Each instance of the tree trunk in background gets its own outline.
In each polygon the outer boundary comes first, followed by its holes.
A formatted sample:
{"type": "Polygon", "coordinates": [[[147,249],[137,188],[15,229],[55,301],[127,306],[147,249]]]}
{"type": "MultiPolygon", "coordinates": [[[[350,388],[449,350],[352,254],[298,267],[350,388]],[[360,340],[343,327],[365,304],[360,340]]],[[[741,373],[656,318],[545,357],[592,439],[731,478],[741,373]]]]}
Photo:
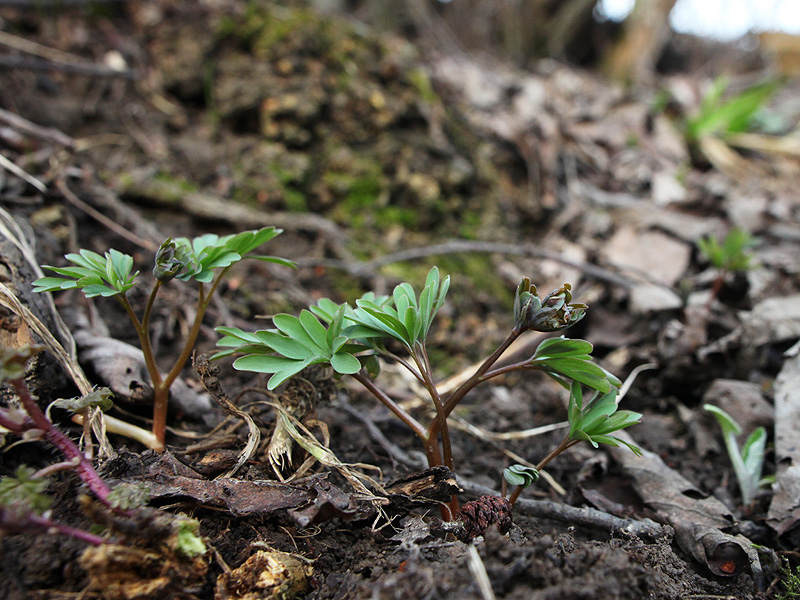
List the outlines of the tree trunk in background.
{"type": "Polygon", "coordinates": [[[423,41],[440,52],[488,54],[523,67],[529,67],[537,59],[547,57],[588,65],[606,64],[616,78],[637,79],[650,72],[670,34],[667,16],[677,0],[637,0],[633,13],[623,25],[626,33],[618,44],[611,46],[612,32],[621,26],[613,22],[600,22],[593,19],[593,12],[599,0],[454,0],[447,2],[436,0],[294,0],[299,4],[311,5],[327,12],[341,12],[353,16],[379,30],[388,30],[423,41]]]}
{"type": "Polygon", "coordinates": [[[669,15],[677,0],[636,0],[635,6],[631,14],[625,21],[623,35],[608,54],[604,62],[604,71],[611,77],[624,82],[640,81],[651,77],[656,63],[670,35],[669,15]]]}

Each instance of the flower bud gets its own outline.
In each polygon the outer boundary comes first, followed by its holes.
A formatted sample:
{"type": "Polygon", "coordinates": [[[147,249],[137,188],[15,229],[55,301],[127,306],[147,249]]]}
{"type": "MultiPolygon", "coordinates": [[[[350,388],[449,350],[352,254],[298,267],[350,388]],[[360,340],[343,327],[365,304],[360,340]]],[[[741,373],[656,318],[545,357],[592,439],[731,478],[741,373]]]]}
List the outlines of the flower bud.
{"type": "Polygon", "coordinates": [[[186,249],[182,246],[178,246],[171,237],[163,242],[156,254],[153,272],[154,277],[160,282],[165,283],[182,273],[187,268],[186,259],[186,249]]]}
{"type": "Polygon", "coordinates": [[[518,288],[517,300],[515,304],[515,326],[522,331],[529,330],[548,332],[562,330],[575,324],[585,316],[587,305],[580,303],[570,304],[572,298],[571,285],[566,283],[560,288],[551,292],[542,301],[535,294],[535,286],[530,285],[525,278],[518,288]],[[533,290],[533,294],[524,290],[525,287],[533,290]],[[519,311],[516,310],[519,303],[519,311]]]}

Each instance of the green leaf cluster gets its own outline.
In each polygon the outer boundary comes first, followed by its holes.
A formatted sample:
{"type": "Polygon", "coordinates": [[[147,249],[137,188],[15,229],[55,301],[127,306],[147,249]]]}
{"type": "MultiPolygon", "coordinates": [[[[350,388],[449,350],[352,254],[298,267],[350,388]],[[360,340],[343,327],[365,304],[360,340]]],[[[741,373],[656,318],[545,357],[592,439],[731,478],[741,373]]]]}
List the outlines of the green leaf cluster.
{"type": "Polygon", "coordinates": [[[219,327],[215,330],[224,334],[217,344],[230,349],[216,354],[214,359],[237,353],[245,354],[233,362],[234,369],[273,374],[268,383],[269,389],[273,389],[308,366],[323,363],[329,364],[339,374],[353,374],[361,368],[361,362],[352,354],[365,347],[348,343],[348,337],[342,333],[346,306],[341,304],[332,315],[327,327],[309,310],[303,310],[298,317],[286,313],[273,316],[273,323],[277,329],[263,330],[249,333],[237,328],[219,327]]]}
{"type": "Polygon", "coordinates": [[[721,244],[717,237],[712,235],[698,240],[697,244],[700,251],[715,268],[730,272],[744,271],[752,268],[753,255],[747,250],[756,244],[756,240],[746,231],[739,228],[733,228],[727,235],[721,244]]]}
{"type": "Polygon", "coordinates": [[[133,263],[133,258],[114,249],[110,250],[103,256],[89,250],[83,249],[76,254],[71,252],[64,257],[76,266],[58,267],[45,265],[46,268],[55,272],[65,277],[46,277],[40,278],[33,282],[33,292],[51,292],[72,289],[81,289],[87,298],[99,296],[108,297],[120,294],[124,294],[135,285],[138,272],[132,273],[133,263]]]}
{"type": "Polygon", "coordinates": [[[395,288],[391,297],[377,297],[370,292],[356,301],[356,309],[346,304],[339,305],[328,299],[323,299],[316,305],[302,311],[298,317],[286,314],[278,314],[272,319],[276,329],[249,333],[237,328],[220,327],[216,330],[224,335],[217,344],[229,349],[216,354],[214,359],[237,353],[245,354],[232,363],[235,369],[273,374],[268,383],[268,388],[273,389],[308,366],[327,362],[338,374],[354,374],[365,364],[371,372],[378,372],[374,352],[384,338],[396,339],[412,352],[416,345],[423,344],[435,315],[443,304],[449,285],[449,276],[440,279],[438,270],[435,266],[428,274],[424,288],[418,298],[411,284],[401,283],[395,288]],[[354,354],[365,353],[360,360],[354,354]]]}
{"type": "Polygon", "coordinates": [[[247,257],[291,267],[295,264],[288,260],[272,256],[248,255],[253,251],[279,234],[283,231],[270,226],[259,230],[247,231],[226,236],[219,236],[215,234],[205,234],[190,240],[186,238],[178,238],[171,242],[175,248],[173,260],[179,260],[183,268],[174,276],[184,281],[194,280],[204,283],[210,282],[213,278],[213,269],[228,267],[247,257]]]}
{"type": "Polygon", "coordinates": [[[523,487],[524,488],[538,481],[539,477],[539,471],[535,468],[519,464],[515,464],[503,470],[503,476],[506,482],[510,485],[523,487]]]}
{"type": "Polygon", "coordinates": [[[769,81],[754,86],[738,94],[727,100],[723,100],[723,96],[728,87],[729,81],[724,77],[720,77],[715,81],[711,90],[703,99],[698,113],[686,123],[686,134],[690,142],[694,142],[705,136],[716,136],[747,131],[759,110],[763,108],[778,88],[779,81],[769,81]]]}
{"type": "MultiPolygon", "coordinates": [[[[253,258],[287,266],[294,266],[293,261],[271,256],[248,256],[257,248],[281,233],[280,229],[266,227],[261,229],[224,236],[205,234],[190,240],[186,238],[166,239],[156,254],[153,274],[162,283],[176,277],[184,281],[193,280],[203,283],[212,281],[215,269],[228,267],[245,258],[253,258]]],[[[33,282],[33,292],[51,292],[70,289],[81,289],[86,297],[123,295],[136,284],[137,272],[132,273],[133,258],[114,249],[110,250],[103,256],[89,250],[82,249],[76,254],[68,254],[64,257],[76,266],[62,267],[44,266],[64,277],[42,277],[33,282]]]]}
{"type": "Polygon", "coordinates": [[[7,476],[0,479],[0,506],[17,512],[24,513],[31,511],[40,514],[46,511],[52,503],[52,498],[44,494],[47,484],[47,479],[33,477],[35,469],[25,466],[19,466],[14,477],[7,476]]]}
{"type": "Polygon", "coordinates": [[[603,393],[610,393],[612,389],[620,386],[621,382],[613,375],[595,363],[590,355],[593,347],[589,341],[559,337],[543,341],[537,348],[529,363],[531,367],[542,370],[566,388],[570,389],[573,381],[579,383],[603,393]]]}
{"type": "Polygon", "coordinates": [[[737,479],[744,504],[748,505],[754,500],[763,481],[761,476],[763,468],[767,438],[765,427],[758,427],[749,435],[741,449],[737,446],[736,437],[742,433],[741,427],[728,413],[717,407],[706,403],[703,408],[714,415],[718,422],[723,433],[726,449],[737,479]]]}
{"type": "Polygon", "coordinates": [[[396,339],[412,352],[416,344],[423,344],[435,316],[443,304],[450,284],[449,276],[440,279],[438,268],[434,267],[428,273],[424,287],[418,298],[414,289],[409,283],[402,283],[394,288],[391,300],[377,299],[369,297],[363,297],[355,302],[357,307],[347,318],[360,327],[353,328],[348,333],[351,337],[360,338],[386,337],[396,339]]]}
{"type": "Polygon", "coordinates": [[[617,389],[613,389],[606,393],[601,393],[595,390],[589,398],[584,402],[583,391],[580,384],[576,381],[570,386],[570,397],[568,409],[569,432],[568,437],[573,440],[588,442],[596,448],[600,444],[604,444],[617,447],[621,444],[627,447],[637,454],[641,455],[639,448],[610,434],[640,422],[642,414],[627,410],[618,410],[617,389]]]}

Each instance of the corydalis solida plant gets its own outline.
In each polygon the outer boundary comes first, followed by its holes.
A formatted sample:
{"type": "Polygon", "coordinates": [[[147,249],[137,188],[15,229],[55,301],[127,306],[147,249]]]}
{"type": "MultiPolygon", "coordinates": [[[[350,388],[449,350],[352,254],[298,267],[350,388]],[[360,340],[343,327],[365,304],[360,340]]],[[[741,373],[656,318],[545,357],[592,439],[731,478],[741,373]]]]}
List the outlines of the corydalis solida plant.
{"type": "MultiPolygon", "coordinates": [[[[235,328],[216,328],[223,336],[217,344],[225,349],[214,357],[242,354],[233,363],[235,369],[272,374],[267,387],[273,389],[308,366],[315,364],[329,364],[336,373],[353,377],[402,421],[422,442],[430,466],[444,465],[454,471],[451,443],[447,418],[468,393],[478,385],[500,375],[519,370],[542,370],[567,388],[584,385],[606,395],[620,385],[620,381],[591,360],[592,345],[587,341],[556,338],[543,341],[531,357],[513,364],[495,368],[495,364],[506,349],[525,331],[554,332],[572,326],[585,316],[587,305],[572,302],[571,286],[566,284],[541,299],[528,278],[523,279],[517,288],[514,306],[514,327],[507,337],[469,378],[448,394],[442,395],[437,388],[426,344],[428,332],[449,288],[449,276],[441,277],[436,266],[428,274],[424,287],[419,295],[409,283],[398,284],[390,296],[379,297],[369,292],[350,306],[325,299],[296,316],[281,313],[272,319],[276,329],[248,332],[235,328]],[[425,424],[393,399],[379,384],[380,363],[378,359],[396,362],[409,371],[426,390],[434,410],[434,416],[425,424]],[[386,347],[389,340],[400,344],[407,355],[399,355],[386,347]]],[[[613,443],[614,437],[582,434],[581,423],[576,422],[572,437],[549,455],[548,461],[578,441],[613,443]]],[[[637,422],[639,415],[632,413],[621,420],[618,416],[602,429],[604,434],[637,422]]],[[[604,420],[616,411],[616,404],[605,402],[601,416],[604,420]]],[[[455,496],[450,503],[451,515],[459,508],[455,496]]],[[[576,419],[586,414],[582,411],[571,411],[570,415],[576,419]]]]}
{"type": "Polygon", "coordinates": [[[155,280],[141,318],[136,313],[127,295],[128,291],[136,285],[138,272],[133,272],[133,258],[114,249],[109,250],[104,256],[85,249],[65,257],[72,265],[66,267],[44,266],[62,277],[43,277],[33,282],[34,292],[51,292],[79,288],[86,297],[113,297],[122,305],[136,331],[154,391],[153,427],[154,449],[164,451],[168,402],[170,388],[188,360],[200,332],[204,315],[220,283],[231,267],[242,259],[250,258],[293,267],[293,262],[281,258],[250,254],[282,232],[278,229],[267,227],[261,229],[221,237],[215,234],[206,234],[192,239],[182,238],[165,240],[156,254],[153,271],[155,280]],[[150,325],[152,310],[161,286],[175,278],[187,282],[194,281],[197,286],[197,300],[194,319],[181,351],[166,374],[162,374],[157,365],[150,336],[150,325]]]}

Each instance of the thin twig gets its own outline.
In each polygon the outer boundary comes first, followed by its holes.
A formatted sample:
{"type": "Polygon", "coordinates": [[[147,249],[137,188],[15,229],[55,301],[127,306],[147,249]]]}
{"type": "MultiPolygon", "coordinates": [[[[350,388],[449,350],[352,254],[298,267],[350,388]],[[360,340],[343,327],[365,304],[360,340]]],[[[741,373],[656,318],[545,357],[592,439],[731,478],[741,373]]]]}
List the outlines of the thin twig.
{"type": "Polygon", "coordinates": [[[14,35],[6,32],[0,31],[0,44],[18,50],[52,61],[67,64],[77,63],[81,61],[80,57],[38,43],[26,38],[14,35]]]}
{"type": "MultiPolygon", "coordinates": [[[[515,510],[522,515],[548,519],[580,526],[597,528],[609,531],[623,531],[644,538],[654,540],[671,536],[673,531],[671,527],[660,524],[648,518],[639,520],[621,518],[591,507],[576,507],[566,504],[549,501],[520,498],[516,503],[515,510]]],[[[458,476],[457,480],[460,487],[467,491],[477,495],[498,495],[498,491],[458,476]]]]}
{"type": "Polygon", "coordinates": [[[43,59],[9,56],[0,56],[0,68],[13,69],[19,69],[31,71],[54,71],[93,77],[119,78],[131,80],[140,79],[139,73],[132,70],[120,70],[105,66],[85,62],[67,63],[59,62],[43,59]]]}
{"type": "Polygon", "coordinates": [[[0,154],[0,168],[3,168],[10,172],[34,187],[38,190],[43,193],[47,192],[47,186],[42,182],[28,173],[12,161],[5,157],[4,155],[0,154]]]}
{"type": "Polygon", "coordinates": [[[52,142],[70,148],[74,148],[76,143],[75,139],[53,127],[44,127],[30,121],[10,111],[0,108],[0,121],[19,131],[43,140],[52,142]]]}
{"type": "Polygon", "coordinates": [[[298,266],[319,266],[342,269],[355,276],[374,275],[379,268],[393,263],[418,259],[438,255],[472,252],[494,253],[533,257],[553,260],[566,266],[578,269],[590,277],[608,282],[626,289],[633,287],[634,283],[629,279],[598,266],[583,262],[566,259],[559,253],[533,245],[486,241],[466,240],[457,239],[433,245],[407,249],[385,255],[369,261],[359,262],[349,262],[333,259],[315,259],[297,260],[298,266]]]}
{"type": "Polygon", "coordinates": [[[155,253],[159,247],[154,243],[138,236],[95,209],[79,198],[69,189],[63,180],[59,180],[56,185],[59,190],[69,202],[120,236],[145,249],[155,253]]]}

